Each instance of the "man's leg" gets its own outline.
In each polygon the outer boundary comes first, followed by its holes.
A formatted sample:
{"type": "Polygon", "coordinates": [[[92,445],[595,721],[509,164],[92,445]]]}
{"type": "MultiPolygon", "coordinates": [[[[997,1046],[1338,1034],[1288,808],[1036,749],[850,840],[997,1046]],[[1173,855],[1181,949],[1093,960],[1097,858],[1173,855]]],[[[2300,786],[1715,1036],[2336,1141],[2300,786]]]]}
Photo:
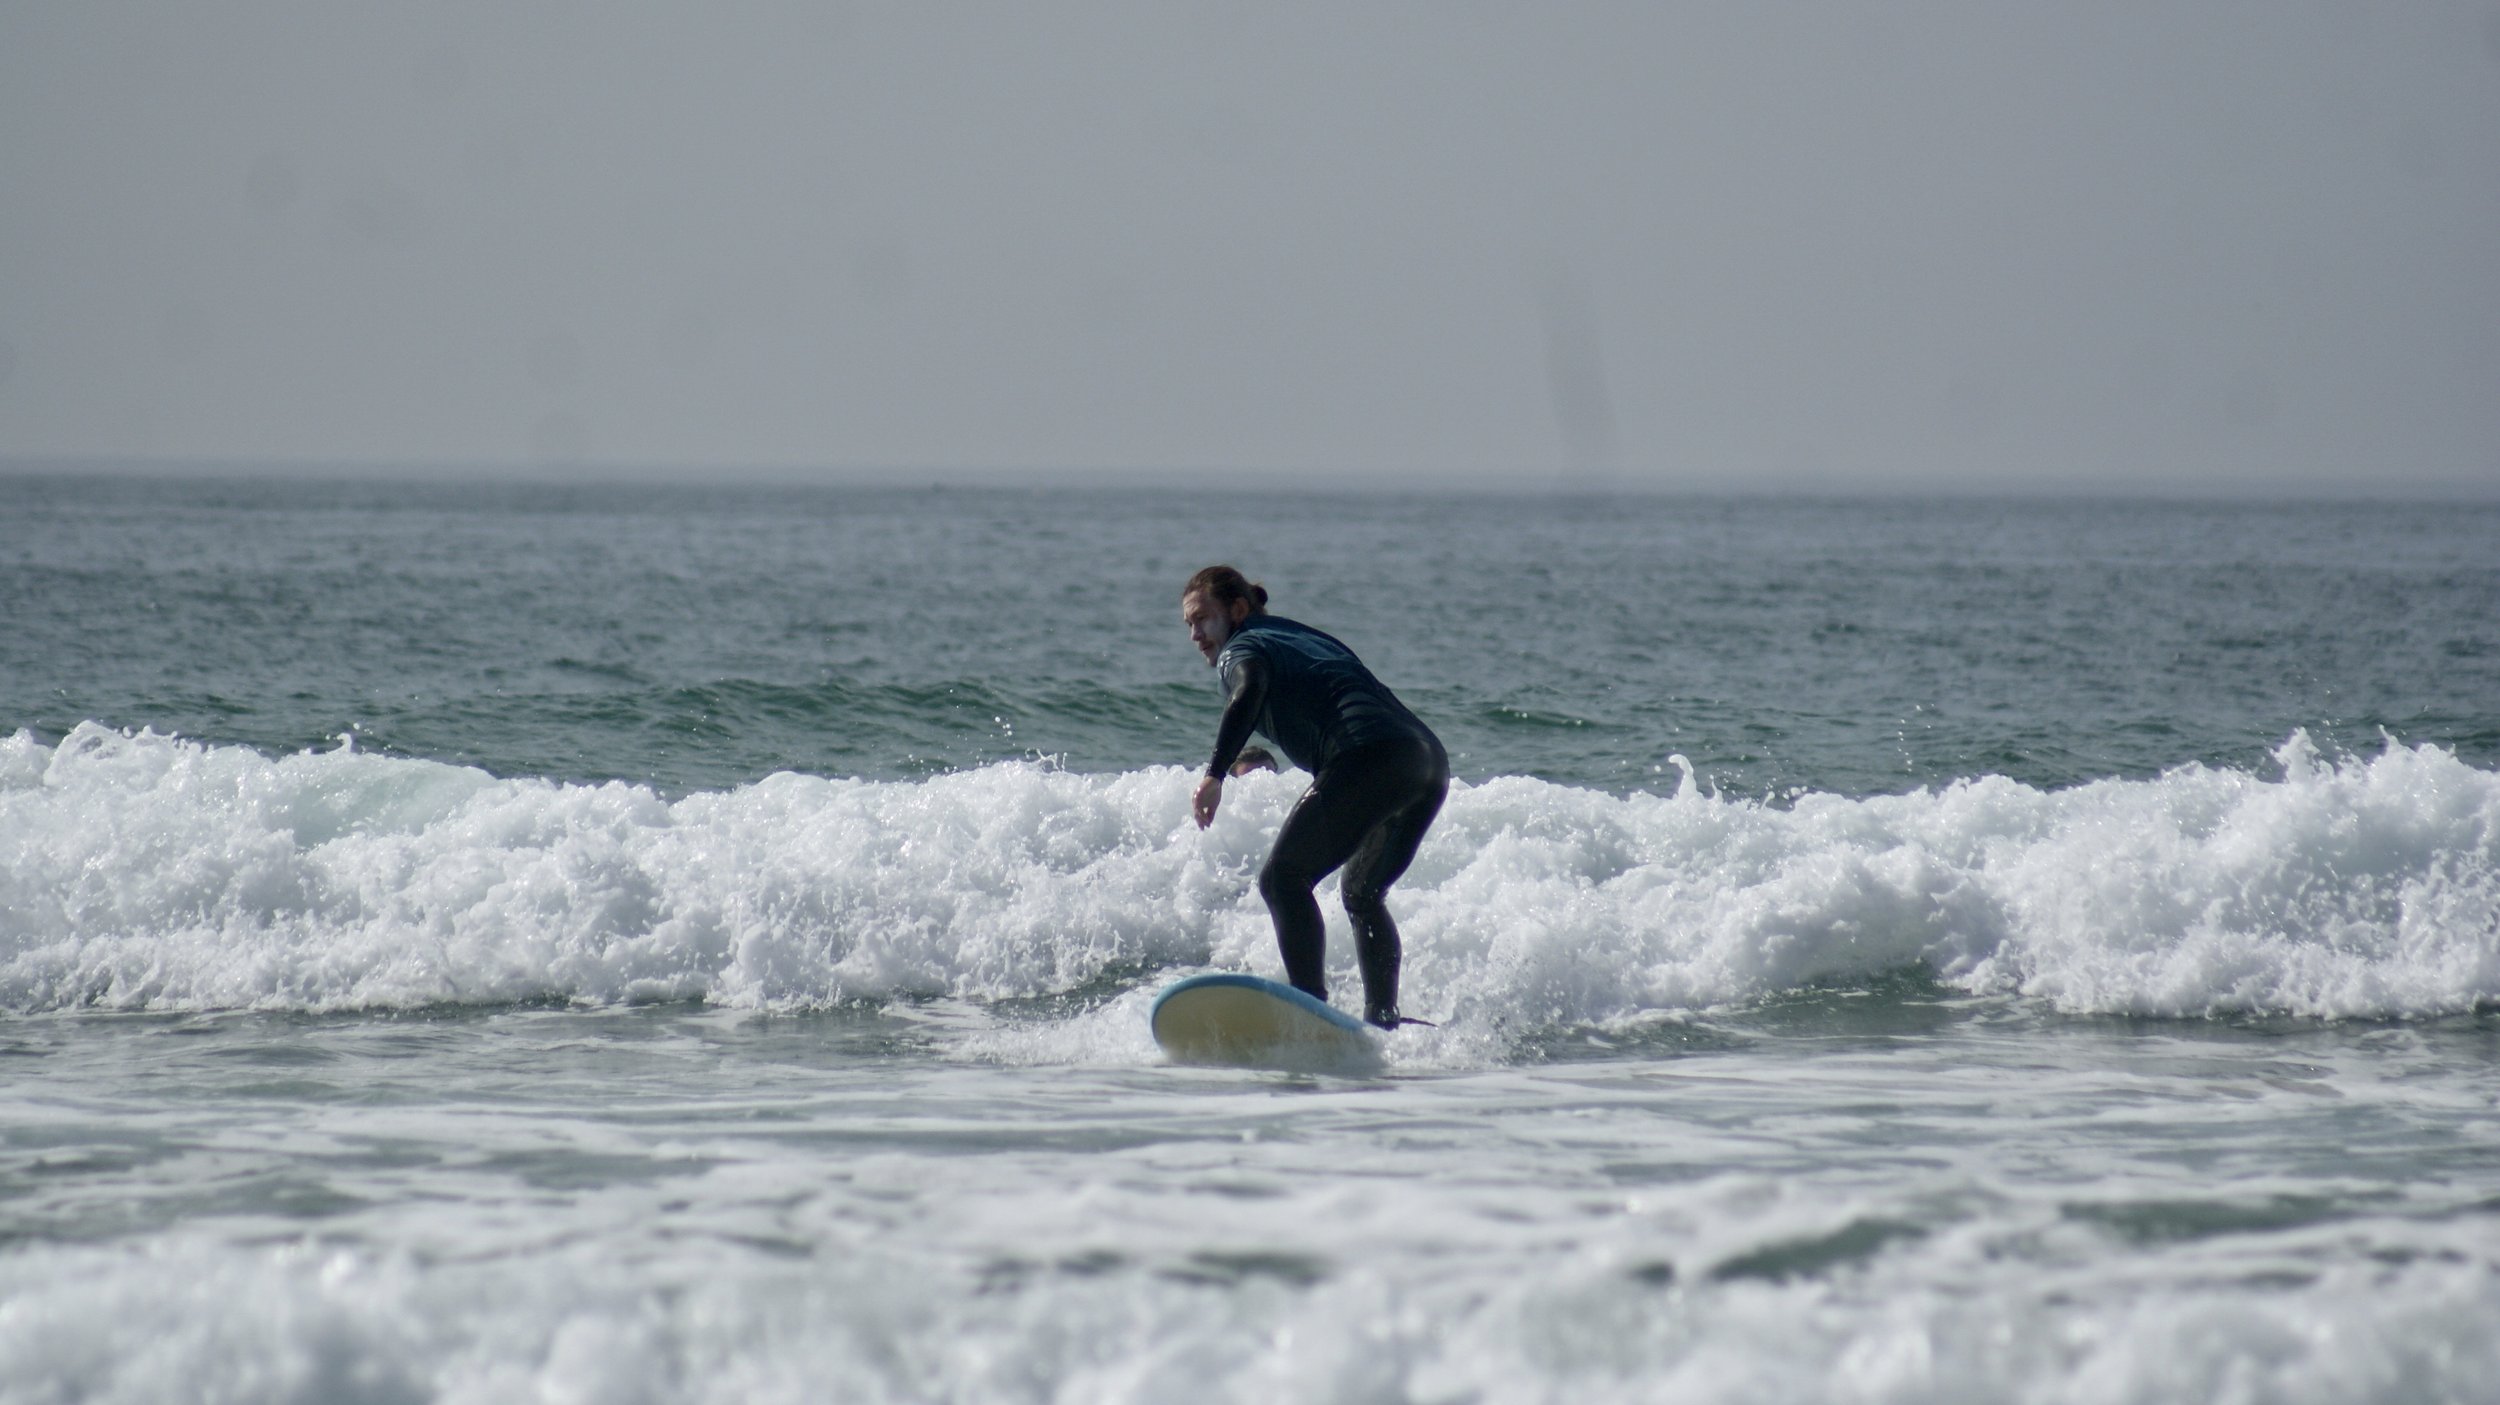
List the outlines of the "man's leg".
{"type": "Polygon", "coordinates": [[[1398,981],[1402,955],[1401,938],[1384,902],[1388,888],[1404,874],[1447,795],[1446,771],[1431,778],[1420,797],[1373,828],[1347,863],[1340,892],[1354,932],[1358,964],[1365,988],[1365,1019],[1384,1028],[1394,1027],[1398,1019],[1398,981]]]}
{"type": "MultiPolygon", "coordinates": [[[[1288,815],[1258,883],[1269,908],[1290,983],[1325,1001],[1325,927],[1312,890],[1382,830],[1388,831],[1369,867],[1371,887],[1382,890],[1404,871],[1446,793],[1447,769],[1438,749],[1395,743],[1348,755],[1322,772],[1288,815]]],[[[1393,926],[1388,928],[1390,1000],[1393,1006],[1397,938],[1393,926]]],[[[1357,916],[1358,960],[1363,960],[1368,992],[1372,966],[1363,954],[1363,917],[1357,916]]],[[[1350,878],[1347,893],[1359,891],[1350,878]]]]}
{"type": "Polygon", "coordinates": [[[1318,883],[1346,861],[1366,832],[1323,776],[1314,782],[1289,813],[1258,879],[1260,894],[1268,907],[1290,985],[1326,1001],[1324,921],[1313,891],[1318,883]]]}

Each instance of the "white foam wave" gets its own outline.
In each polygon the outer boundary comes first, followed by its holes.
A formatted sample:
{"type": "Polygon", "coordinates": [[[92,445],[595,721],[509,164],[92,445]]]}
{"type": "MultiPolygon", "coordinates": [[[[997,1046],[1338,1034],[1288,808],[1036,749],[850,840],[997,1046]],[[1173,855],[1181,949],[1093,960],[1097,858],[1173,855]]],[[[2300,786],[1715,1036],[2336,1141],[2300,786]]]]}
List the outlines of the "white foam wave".
{"type": "Polygon", "coordinates": [[[2094,1405],[2179,1401],[2415,1402],[2483,1399],[2500,1358],[2491,1327],[2500,1285],[2482,1264],[2342,1267],[2295,1286],[2048,1275],[2049,1287],[1999,1271],[1979,1294],[1941,1290],[1903,1276],[1937,1256],[1905,1253],[1866,1269],[1867,1280],[1643,1285],[1605,1254],[1572,1257],[1493,1281],[1474,1273],[1412,1281],[1358,1265],[1309,1289],[1253,1282],[1237,1289],[1122,1272],[1065,1277],[1039,1292],[993,1291],[871,1249],[770,1272],[715,1264],[661,1278],[563,1254],[437,1265],[308,1243],[257,1250],[179,1241],[143,1249],[44,1247],[0,1258],[0,1387],[7,1399],[152,1402],[237,1400],[402,1405],[423,1401],[1090,1400],[1132,1402],[1267,1400],[1544,1399],[1909,1402],[2014,1399],[2094,1405]]]}
{"type": "MultiPolygon", "coordinates": [[[[84,1007],[332,1009],[555,998],[591,1002],[687,998],[758,1009],[924,994],[981,1001],[1118,987],[1143,969],[1207,965],[1278,971],[1252,877],[1299,779],[1258,775],[1235,783],[1213,831],[1189,825],[1183,768],[1088,776],[1022,763],[890,784],[779,774],[737,789],[669,800],[641,787],[565,785],[343,750],[278,757],[86,725],[53,747],[22,733],[0,743],[0,1004],[23,1011],[84,1007]]],[[[1806,796],[1785,808],[1700,794],[1619,797],[1516,777],[1459,787],[1395,899],[1408,944],[1406,1003],[1473,1047],[1538,1028],[1632,1020],[1916,966],[1970,991],[2023,993],[2076,1012],[2401,1017],[2463,1011],[2500,999],[2500,778],[2428,745],[2329,761],[2295,735],[2271,777],[2202,767],[2045,793],[1996,776],[1898,797],[1806,796]]],[[[1142,1046],[1075,1019],[1068,1033],[1107,1052],[1142,1046]]],[[[1341,986],[1354,983],[1340,925],[1330,952],[1341,986]]]]}

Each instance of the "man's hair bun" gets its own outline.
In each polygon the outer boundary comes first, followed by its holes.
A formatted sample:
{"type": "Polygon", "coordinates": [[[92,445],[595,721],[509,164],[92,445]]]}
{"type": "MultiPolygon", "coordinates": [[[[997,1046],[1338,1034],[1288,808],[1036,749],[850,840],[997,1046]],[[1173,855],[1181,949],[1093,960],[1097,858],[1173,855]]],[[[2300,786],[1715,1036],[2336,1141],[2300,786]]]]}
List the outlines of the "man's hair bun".
{"type": "Polygon", "coordinates": [[[1268,592],[1260,585],[1247,579],[1239,570],[1229,565],[1218,565],[1205,568],[1194,574],[1184,586],[1183,597],[1202,593],[1220,608],[1227,610],[1237,601],[1248,602],[1253,613],[1263,613],[1269,598],[1268,592]]]}

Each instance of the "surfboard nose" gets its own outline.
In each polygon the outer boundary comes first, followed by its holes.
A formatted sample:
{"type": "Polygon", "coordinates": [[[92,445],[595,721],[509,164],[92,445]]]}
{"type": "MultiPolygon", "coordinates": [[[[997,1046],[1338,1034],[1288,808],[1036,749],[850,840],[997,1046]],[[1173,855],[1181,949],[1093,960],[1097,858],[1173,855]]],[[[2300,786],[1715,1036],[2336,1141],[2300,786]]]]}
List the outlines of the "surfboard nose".
{"type": "Polygon", "coordinates": [[[1296,1071],[1359,1073],[1379,1068],[1382,1061],[1376,1040],[1360,1022],[1297,989],[1243,973],[1210,973],[1178,981],[1160,993],[1148,1017],[1154,1039],[1174,1064],[1281,1069],[1296,1071]]]}

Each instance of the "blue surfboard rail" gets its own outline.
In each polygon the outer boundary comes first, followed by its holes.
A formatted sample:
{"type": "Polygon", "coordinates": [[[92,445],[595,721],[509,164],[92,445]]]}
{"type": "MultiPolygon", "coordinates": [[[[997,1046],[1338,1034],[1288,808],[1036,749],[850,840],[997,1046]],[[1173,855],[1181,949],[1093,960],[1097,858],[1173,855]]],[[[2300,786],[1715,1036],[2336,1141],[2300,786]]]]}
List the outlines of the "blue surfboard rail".
{"type": "Polygon", "coordinates": [[[1161,991],[1149,1012],[1149,1022],[1165,1003],[1176,996],[1195,989],[1230,986],[1256,990],[1289,1003],[1351,1033],[1369,1034],[1370,1028],[1360,1020],[1294,987],[1246,973],[1216,972],[1184,978],[1161,991]]]}

